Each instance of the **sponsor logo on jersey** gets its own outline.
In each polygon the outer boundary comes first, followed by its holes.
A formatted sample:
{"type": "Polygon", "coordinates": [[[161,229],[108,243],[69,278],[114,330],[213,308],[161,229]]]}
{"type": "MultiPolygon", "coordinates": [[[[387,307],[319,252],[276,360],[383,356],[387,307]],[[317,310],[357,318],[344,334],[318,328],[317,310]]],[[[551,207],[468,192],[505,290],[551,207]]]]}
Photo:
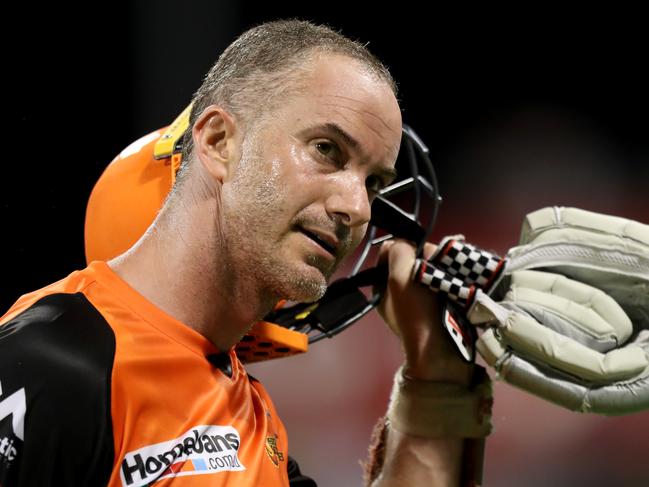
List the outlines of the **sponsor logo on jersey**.
{"type": "Polygon", "coordinates": [[[12,437],[2,436],[4,437],[0,437],[0,463],[7,463],[13,461],[16,457],[18,452],[14,444],[14,438],[12,437]]]}
{"type": "Polygon", "coordinates": [[[283,453],[278,450],[277,444],[277,440],[278,436],[274,435],[275,436],[270,436],[266,438],[266,443],[265,448],[266,452],[273,464],[277,467],[279,467],[279,462],[284,461],[284,457],[283,453]]]}
{"type": "Polygon", "coordinates": [[[149,485],[169,477],[210,474],[226,471],[240,471],[246,469],[239,460],[237,455],[241,441],[238,431],[233,426],[199,425],[192,428],[178,438],[144,447],[126,454],[121,462],[120,475],[123,487],[136,487],[149,485]]]}
{"type": "Polygon", "coordinates": [[[12,462],[18,457],[21,450],[21,446],[24,439],[24,421],[26,410],[26,399],[25,388],[21,389],[0,400],[0,441],[0,474],[12,462]],[[11,421],[8,420],[11,415],[11,421]]]}

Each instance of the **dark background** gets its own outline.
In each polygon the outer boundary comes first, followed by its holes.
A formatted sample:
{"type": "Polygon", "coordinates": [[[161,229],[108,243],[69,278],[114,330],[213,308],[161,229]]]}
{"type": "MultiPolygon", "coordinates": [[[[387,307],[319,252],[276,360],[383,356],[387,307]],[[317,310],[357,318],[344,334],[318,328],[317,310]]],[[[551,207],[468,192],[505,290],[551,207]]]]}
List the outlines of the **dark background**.
{"type": "MultiPolygon", "coordinates": [[[[13,25],[3,33],[4,123],[3,171],[0,181],[1,268],[0,307],[4,310],[21,294],[52,282],[85,265],[83,250],[83,222],[86,201],[95,181],[112,158],[135,139],[170,122],[185,105],[220,52],[242,31],[260,21],[297,16],[329,24],[362,41],[389,66],[400,86],[404,121],[413,126],[431,150],[445,199],[436,236],[451,232],[463,232],[472,240],[502,251],[515,243],[522,215],[547,204],[574,205],[649,222],[649,147],[647,51],[649,40],[640,12],[546,9],[421,7],[404,1],[384,7],[325,2],[297,8],[270,3],[145,1],[78,7],[24,5],[5,15],[5,23],[13,25]]],[[[565,485],[577,485],[587,479],[574,471],[565,485]]],[[[518,486],[514,478],[491,470],[491,476],[518,486]]],[[[323,473],[325,482],[341,482],[323,473]]]]}
{"type": "MultiPolygon", "coordinates": [[[[115,2],[94,9],[26,5],[6,20],[16,24],[16,33],[5,35],[4,79],[5,83],[5,144],[0,196],[3,272],[0,305],[6,308],[18,294],[51,281],[84,264],[82,230],[85,203],[92,186],[107,163],[130,142],[152,130],[168,124],[187,103],[210,65],[234,36],[260,20],[296,16],[331,24],[349,36],[369,42],[369,47],[386,62],[399,82],[405,121],[414,127],[432,151],[446,201],[441,219],[469,218],[488,203],[495,185],[513,169],[502,161],[511,159],[517,173],[531,169],[529,185],[581,190],[592,178],[586,154],[561,150],[562,128],[578,138],[586,133],[617,156],[605,168],[628,179],[627,202],[616,206],[627,213],[637,197],[646,205],[634,216],[647,219],[649,140],[646,52],[649,39],[637,12],[513,11],[509,9],[473,11],[433,8],[426,13],[414,5],[362,8],[351,2],[294,8],[273,3],[137,1],[131,4],[115,2]],[[562,174],[539,178],[539,167],[563,166],[562,174]],[[459,214],[452,210],[474,205],[472,211],[459,214]],[[577,169],[571,178],[565,170],[571,163],[577,169]],[[534,166],[540,150],[542,161],[534,166]],[[520,144],[532,146],[527,153],[520,144]]],[[[580,202],[576,197],[562,193],[555,203],[580,202]]],[[[527,193],[530,188],[512,187],[511,191],[527,193]]],[[[594,203],[609,196],[601,194],[593,196],[594,203]]]]}

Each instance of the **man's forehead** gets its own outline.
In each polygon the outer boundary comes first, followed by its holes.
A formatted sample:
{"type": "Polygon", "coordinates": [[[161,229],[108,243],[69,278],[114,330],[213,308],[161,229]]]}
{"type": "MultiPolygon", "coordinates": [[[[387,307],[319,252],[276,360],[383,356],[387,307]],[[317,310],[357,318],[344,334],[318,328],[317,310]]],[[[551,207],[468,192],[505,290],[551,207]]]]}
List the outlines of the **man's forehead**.
{"type": "Polygon", "coordinates": [[[392,168],[396,160],[401,139],[401,117],[400,108],[390,85],[356,60],[343,55],[321,54],[314,56],[303,64],[294,82],[296,88],[273,113],[276,128],[288,129],[293,136],[308,133],[317,136],[332,136],[366,160],[380,166],[392,168]]]}
{"type": "MultiPolygon", "coordinates": [[[[362,138],[358,137],[353,130],[348,130],[345,126],[333,121],[317,121],[310,124],[304,121],[297,133],[298,136],[303,138],[312,136],[317,137],[328,137],[340,143],[346,148],[352,152],[357,154],[363,159],[368,159],[378,164],[377,171],[382,172],[388,178],[393,178],[397,175],[394,166],[398,153],[399,148],[398,144],[391,146],[387,142],[383,144],[383,149],[380,153],[376,154],[372,147],[367,147],[362,138]]],[[[377,145],[375,141],[373,145],[377,145]]]]}
{"type": "MultiPolygon", "coordinates": [[[[375,122],[377,128],[399,132],[401,128],[401,115],[399,106],[395,95],[387,81],[379,77],[359,61],[342,55],[321,55],[314,59],[307,70],[304,81],[305,94],[316,99],[321,106],[356,111],[358,115],[367,117],[375,122]]],[[[349,112],[347,116],[353,115],[349,112]]]]}

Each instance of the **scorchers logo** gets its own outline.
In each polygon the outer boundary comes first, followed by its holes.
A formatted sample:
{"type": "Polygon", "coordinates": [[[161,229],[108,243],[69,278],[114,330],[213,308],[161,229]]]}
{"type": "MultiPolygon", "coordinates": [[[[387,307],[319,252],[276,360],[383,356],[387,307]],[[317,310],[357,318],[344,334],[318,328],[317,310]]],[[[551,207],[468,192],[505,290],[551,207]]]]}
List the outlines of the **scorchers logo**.
{"type": "Polygon", "coordinates": [[[231,426],[199,425],[191,429],[178,438],[168,441],[147,446],[126,454],[121,464],[120,476],[124,487],[134,487],[145,486],[164,478],[179,476],[210,474],[226,471],[240,471],[246,469],[240,462],[237,455],[240,444],[240,436],[237,430],[231,426]]]}

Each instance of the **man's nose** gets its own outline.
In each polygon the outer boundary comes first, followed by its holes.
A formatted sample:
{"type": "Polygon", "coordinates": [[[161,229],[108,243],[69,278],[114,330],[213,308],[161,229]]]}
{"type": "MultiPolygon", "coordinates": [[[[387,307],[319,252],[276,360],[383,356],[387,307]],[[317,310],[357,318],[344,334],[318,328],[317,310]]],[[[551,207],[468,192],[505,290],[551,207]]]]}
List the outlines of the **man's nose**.
{"type": "Polygon", "coordinates": [[[326,200],[326,210],[329,215],[337,215],[346,226],[353,228],[368,223],[371,217],[371,207],[364,179],[360,177],[353,177],[338,181],[333,190],[326,200]]]}

